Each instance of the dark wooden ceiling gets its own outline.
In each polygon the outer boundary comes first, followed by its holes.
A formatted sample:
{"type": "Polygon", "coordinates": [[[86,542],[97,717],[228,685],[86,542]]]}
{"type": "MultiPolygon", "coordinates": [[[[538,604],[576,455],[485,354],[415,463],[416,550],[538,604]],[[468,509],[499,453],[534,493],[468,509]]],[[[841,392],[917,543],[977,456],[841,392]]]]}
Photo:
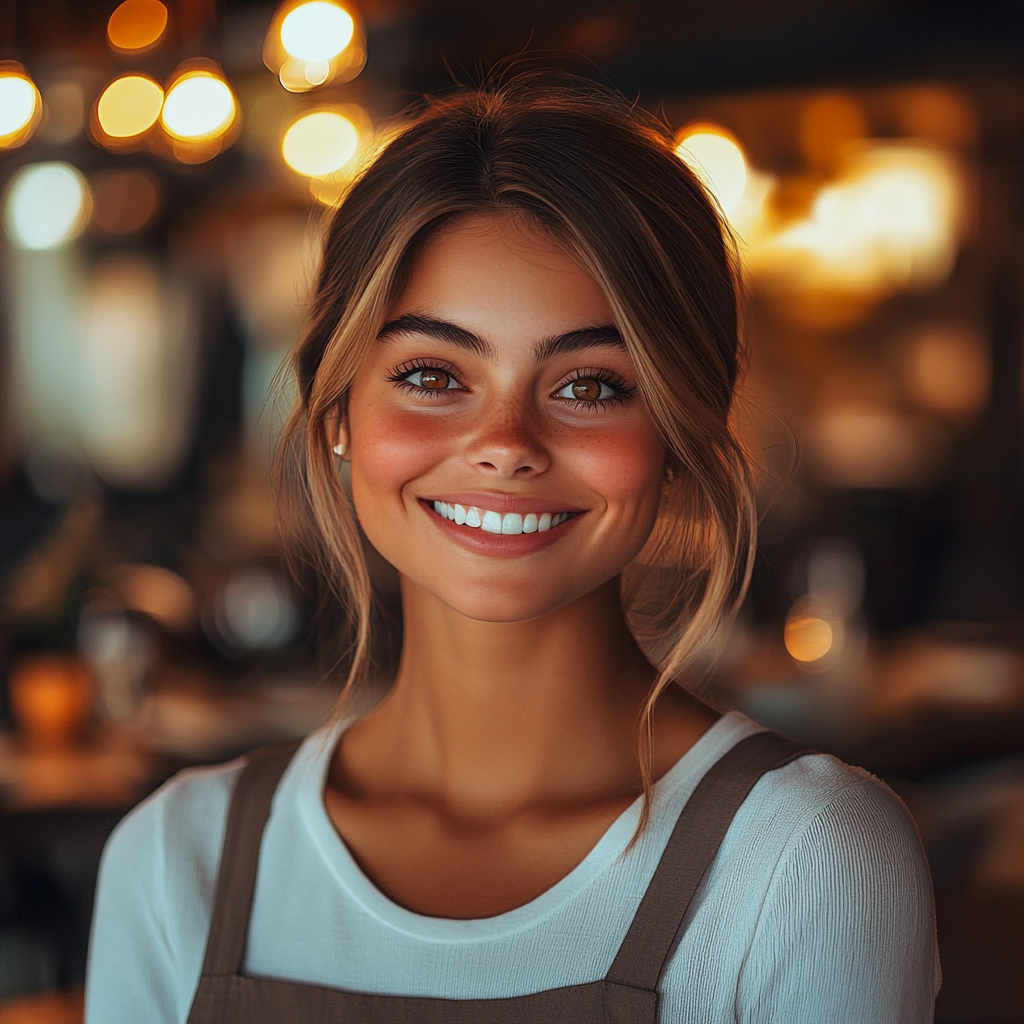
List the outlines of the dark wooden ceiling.
{"type": "MultiPolygon", "coordinates": [[[[556,51],[611,78],[622,88],[669,93],[688,93],[783,85],[950,75],[975,70],[1016,70],[1024,66],[1024,4],[1019,0],[728,0],[511,0],[365,0],[357,5],[366,20],[372,61],[413,90],[438,88],[450,81],[449,67],[469,75],[482,63],[525,50],[556,51]]],[[[117,0],[0,0],[0,57],[30,61],[52,53],[104,53],[104,23],[117,0]]],[[[225,26],[242,14],[269,17],[275,5],[238,0],[169,0],[174,30],[166,48],[183,51],[200,46],[214,56],[225,26]]]]}

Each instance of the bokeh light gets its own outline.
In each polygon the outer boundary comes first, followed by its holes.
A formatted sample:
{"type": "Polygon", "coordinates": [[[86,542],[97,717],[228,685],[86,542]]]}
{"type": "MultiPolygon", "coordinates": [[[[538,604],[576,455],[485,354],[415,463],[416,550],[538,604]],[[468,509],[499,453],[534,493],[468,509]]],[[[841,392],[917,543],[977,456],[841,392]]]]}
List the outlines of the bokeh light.
{"type": "Polygon", "coordinates": [[[787,651],[794,660],[803,663],[812,663],[818,661],[827,655],[833,646],[833,629],[829,622],[819,617],[803,613],[795,613],[787,619],[784,630],[784,640],[787,651]]]}
{"type": "Polygon", "coordinates": [[[143,491],[164,489],[180,466],[190,438],[190,382],[195,369],[196,334],[189,290],[173,279],[150,253],[120,247],[94,259],[86,277],[78,319],[76,358],[79,442],[95,473],[113,486],[143,491]]]}
{"type": "Polygon", "coordinates": [[[61,144],[68,143],[80,135],[85,124],[86,107],[85,92],[82,82],[75,77],[67,77],[50,83],[43,91],[43,99],[47,115],[45,121],[41,126],[40,134],[46,141],[61,144]]]}
{"type": "MultiPolygon", "coordinates": [[[[352,40],[355,28],[354,20],[348,12],[338,5],[327,0],[314,0],[300,5],[289,12],[281,23],[280,34],[281,43],[288,54],[300,61],[325,64],[344,50],[352,40]]],[[[326,79],[328,71],[325,67],[322,81],[326,79]]]]}
{"type": "Polygon", "coordinates": [[[137,74],[120,76],[108,85],[97,101],[97,119],[103,132],[114,139],[125,139],[140,135],[148,130],[159,118],[164,99],[163,89],[148,76],[137,74]]]}
{"type": "Polygon", "coordinates": [[[197,604],[193,588],[178,574],[161,566],[147,564],[131,563],[112,566],[106,574],[114,585],[118,597],[126,610],[142,613],[150,617],[172,632],[183,632],[189,628],[196,616],[197,604]]]}
{"type": "Polygon", "coordinates": [[[881,404],[864,402],[848,402],[825,407],[811,426],[808,449],[809,462],[820,480],[834,486],[852,488],[899,488],[923,485],[931,480],[944,455],[945,437],[940,427],[930,418],[905,414],[881,404]]]}
{"type": "Polygon", "coordinates": [[[299,610],[291,587],[280,573],[260,566],[249,566],[237,570],[231,575],[215,603],[212,626],[216,634],[235,648],[245,650],[266,650],[282,647],[295,637],[299,623],[299,610]]]}
{"type": "Polygon", "coordinates": [[[223,78],[209,70],[194,70],[181,75],[167,91],[160,120],[165,131],[173,138],[188,141],[213,139],[227,132],[237,117],[237,105],[231,89],[223,78]]]}
{"type": "Polygon", "coordinates": [[[279,72],[279,77],[282,85],[290,92],[304,92],[326,83],[331,78],[331,61],[306,62],[292,57],[283,63],[279,72]]]}
{"type": "Polygon", "coordinates": [[[794,223],[750,251],[747,262],[753,273],[780,285],[802,290],[830,290],[875,297],[901,290],[927,290],[943,282],[953,268],[963,221],[963,174],[955,160],[947,154],[925,145],[876,143],[862,148],[848,163],[844,174],[834,183],[822,188],[813,200],[808,216],[794,223]]]}
{"type": "Polygon", "coordinates": [[[92,178],[90,182],[93,199],[93,223],[103,232],[110,235],[125,235],[141,230],[150,222],[160,208],[161,195],[159,181],[153,173],[147,170],[137,168],[105,171],[92,178]]]}
{"type": "Polygon", "coordinates": [[[22,733],[30,745],[39,748],[58,749],[70,745],[87,721],[92,700],[91,680],[83,667],[75,658],[60,654],[46,653],[23,656],[14,664],[10,679],[10,704],[22,733]]]}
{"type": "Polygon", "coordinates": [[[20,67],[12,62],[0,63],[0,148],[13,148],[22,144],[31,136],[41,117],[42,103],[39,92],[32,80],[20,67]]]}
{"type": "Polygon", "coordinates": [[[930,83],[901,89],[898,95],[898,114],[903,136],[930,141],[955,148],[971,148],[977,143],[979,128],[977,111],[974,105],[962,91],[951,87],[930,83]]]}
{"type": "Polygon", "coordinates": [[[91,206],[91,196],[86,181],[76,168],[64,162],[47,162],[27,165],[19,170],[12,180],[7,193],[5,207],[6,229],[11,240],[17,247],[28,250],[45,250],[57,248],[75,238],[87,222],[91,206]]]}
{"type": "Polygon", "coordinates": [[[158,42],[166,29],[168,18],[168,12],[166,6],[158,0],[126,0],[114,10],[109,19],[107,29],[108,41],[115,50],[126,52],[136,52],[150,48],[158,42]]]}
{"type": "Polygon", "coordinates": [[[866,116],[861,106],[853,97],[840,93],[826,93],[810,98],[801,109],[798,129],[800,150],[809,167],[828,173],[836,171],[858,143],[867,136],[868,130],[866,116]]]}
{"type": "Polygon", "coordinates": [[[737,141],[724,130],[712,125],[699,125],[684,129],[677,143],[676,153],[694,172],[717,201],[722,211],[727,217],[736,210],[742,200],[747,183],[747,162],[737,141]]]}
{"type": "Polygon", "coordinates": [[[977,412],[985,405],[990,389],[990,359],[984,340],[969,324],[952,322],[928,325],[913,338],[909,348],[907,364],[907,382],[911,397],[924,408],[932,412],[950,416],[966,416],[977,412]]]}
{"type": "Polygon", "coordinates": [[[353,122],[339,112],[325,110],[309,113],[299,118],[287,129],[282,142],[282,154],[287,164],[298,173],[311,177],[322,177],[339,170],[347,164],[357,152],[359,141],[359,133],[353,122]]]}
{"type": "Polygon", "coordinates": [[[264,62],[277,75],[282,86],[290,92],[303,93],[331,82],[348,82],[361,72],[366,60],[365,38],[358,17],[333,0],[311,0],[305,3],[288,0],[278,10],[268,28],[263,50],[264,62]]]}

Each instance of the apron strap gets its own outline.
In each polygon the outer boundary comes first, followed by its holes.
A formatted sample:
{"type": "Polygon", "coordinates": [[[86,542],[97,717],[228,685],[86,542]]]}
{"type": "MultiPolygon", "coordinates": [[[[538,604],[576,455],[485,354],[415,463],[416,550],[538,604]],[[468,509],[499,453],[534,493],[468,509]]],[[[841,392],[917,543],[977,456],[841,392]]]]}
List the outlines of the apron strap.
{"type": "Polygon", "coordinates": [[[241,974],[245,954],[262,837],[270,812],[272,799],[282,775],[299,747],[299,741],[287,745],[259,750],[252,754],[238,777],[231,798],[220,862],[212,915],[202,971],[202,976],[219,976],[241,974]]]}
{"type": "MultiPolygon", "coordinates": [[[[605,980],[609,983],[655,991],[695,891],[714,858],[739,807],[761,776],[813,751],[773,732],[759,732],[737,743],[702,778],[680,814],[661,859],[605,980]]],[[[203,976],[233,976],[243,971],[262,836],[279,781],[301,743],[297,742],[254,752],[237,779],[230,803],[202,972],[203,976]]]]}
{"type": "Polygon", "coordinates": [[[761,776],[813,751],[772,731],[763,731],[741,740],[707,772],[695,789],[680,814],[661,859],[620,948],[605,978],[608,982],[654,991],[678,936],[687,911],[698,886],[716,854],[740,806],[761,776]]]}

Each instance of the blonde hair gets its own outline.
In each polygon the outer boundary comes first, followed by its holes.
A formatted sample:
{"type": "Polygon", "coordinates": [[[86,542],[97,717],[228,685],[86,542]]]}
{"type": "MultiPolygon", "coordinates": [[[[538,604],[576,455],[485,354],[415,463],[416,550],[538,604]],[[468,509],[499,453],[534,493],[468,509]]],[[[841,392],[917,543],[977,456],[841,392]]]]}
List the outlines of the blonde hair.
{"type": "Polygon", "coordinates": [[[603,288],[637,373],[639,385],[668,449],[668,476],[656,525],[645,547],[623,575],[623,605],[631,630],[660,670],[639,719],[638,757],[645,800],[639,834],[648,819],[652,778],[651,722],[658,695],[687,669],[741,599],[749,578],[757,527],[749,466],[730,428],[730,409],[740,364],[733,248],[718,212],[692,173],[673,153],[671,133],[664,125],[607,88],[558,72],[532,71],[494,77],[480,87],[426,100],[362,174],[330,221],[308,324],[293,356],[300,397],[281,443],[280,482],[286,547],[293,564],[312,568],[329,598],[345,610],[349,630],[348,669],[343,701],[346,707],[367,680],[371,664],[373,597],[356,517],[339,475],[326,425],[338,409],[404,285],[414,252],[431,231],[459,216],[484,212],[522,215],[547,230],[603,288]]]}

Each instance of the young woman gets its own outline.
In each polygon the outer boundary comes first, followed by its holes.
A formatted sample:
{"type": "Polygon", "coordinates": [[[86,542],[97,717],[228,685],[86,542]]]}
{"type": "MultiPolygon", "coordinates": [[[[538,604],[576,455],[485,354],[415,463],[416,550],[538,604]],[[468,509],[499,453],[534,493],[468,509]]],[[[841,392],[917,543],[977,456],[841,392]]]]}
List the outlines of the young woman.
{"type": "Polygon", "coordinates": [[[902,804],[871,775],[782,740],[737,713],[719,714],[675,682],[742,595],[752,555],[754,512],[746,463],[728,425],[739,360],[735,290],[728,247],[714,206],[672,150],[668,130],[608,91],[579,81],[526,74],[428,103],[363,173],[330,223],[308,329],[294,359],[301,399],[285,440],[285,491],[295,514],[286,537],[348,610],[352,629],[350,689],[367,676],[372,600],[360,533],[400,573],[404,635],[400,667],[387,698],[364,717],[346,716],[295,748],[179,775],[128,817],[110,841],[101,875],[88,982],[88,1024],[319,1022],[926,1024],[938,984],[930,884],[918,837],[902,804]]]}

